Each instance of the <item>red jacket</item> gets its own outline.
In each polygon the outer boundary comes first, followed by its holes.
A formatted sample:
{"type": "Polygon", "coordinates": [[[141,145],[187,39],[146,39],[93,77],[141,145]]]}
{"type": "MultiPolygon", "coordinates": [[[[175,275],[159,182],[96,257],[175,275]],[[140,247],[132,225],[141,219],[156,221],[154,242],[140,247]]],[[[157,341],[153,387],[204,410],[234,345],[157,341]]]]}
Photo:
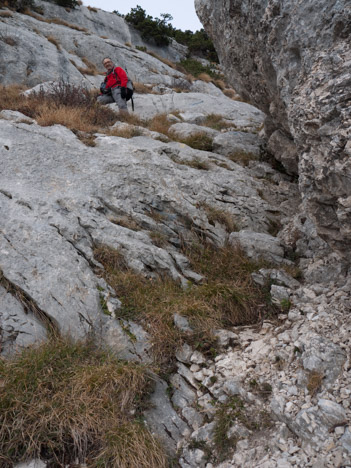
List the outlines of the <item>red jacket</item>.
{"type": "Polygon", "coordinates": [[[127,87],[128,78],[126,72],[120,67],[116,67],[105,77],[106,88],[113,88],[117,86],[123,87],[127,87]]]}

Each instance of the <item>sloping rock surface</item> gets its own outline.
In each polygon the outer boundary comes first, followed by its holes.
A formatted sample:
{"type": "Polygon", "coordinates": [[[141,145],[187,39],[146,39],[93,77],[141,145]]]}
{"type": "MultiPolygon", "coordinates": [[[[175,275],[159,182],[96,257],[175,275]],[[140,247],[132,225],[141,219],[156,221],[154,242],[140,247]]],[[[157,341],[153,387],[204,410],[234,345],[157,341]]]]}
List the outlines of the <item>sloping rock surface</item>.
{"type": "Polygon", "coordinates": [[[48,2],[37,0],[36,5],[43,9],[44,16],[34,12],[34,16],[13,12],[11,17],[0,17],[0,36],[1,40],[0,57],[1,84],[21,83],[31,86],[47,81],[62,80],[82,84],[89,87],[98,87],[103,78],[104,71],[101,62],[104,57],[111,56],[116,63],[127,69],[130,77],[136,82],[149,83],[163,83],[169,85],[177,84],[177,78],[184,77],[184,75],[147,53],[136,49],[136,46],[143,47],[160,55],[166,56],[169,60],[178,61],[185,57],[186,48],[176,43],[167,47],[155,47],[141,39],[140,34],[132,28],[118,15],[100,10],[94,11],[82,6],[68,10],[48,2]]]}
{"type": "Polygon", "coordinates": [[[93,247],[102,244],[122,249],[131,267],[146,274],[164,272],[184,282],[191,273],[184,258],[175,252],[181,236],[187,229],[184,220],[190,219],[192,224],[208,234],[219,245],[227,238],[224,228],[210,225],[205,213],[197,207],[200,202],[214,205],[231,213],[242,227],[257,231],[268,231],[272,212],[278,210],[260,197],[261,182],[251,177],[243,168],[219,155],[194,150],[176,142],[167,144],[145,137],[128,139],[98,135],[96,147],[87,147],[70,131],[63,126],[41,127],[30,121],[20,114],[4,111],[0,123],[0,147],[2,166],[0,181],[0,198],[2,217],[1,244],[1,268],[5,278],[28,295],[40,309],[44,311],[62,333],[82,338],[93,329],[98,329],[102,320],[98,287],[100,283],[94,272],[93,247]],[[137,232],[113,223],[114,217],[122,214],[131,216],[145,229],[137,232]],[[161,229],[171,241],[166,250],[153,245],[148,232],[161,229]],[[188,166],[194,159],[208,164],[208,170],[197,170],[188,166]],[[152,217],[152,209],[165,219],[160,226],[152,217]]]}

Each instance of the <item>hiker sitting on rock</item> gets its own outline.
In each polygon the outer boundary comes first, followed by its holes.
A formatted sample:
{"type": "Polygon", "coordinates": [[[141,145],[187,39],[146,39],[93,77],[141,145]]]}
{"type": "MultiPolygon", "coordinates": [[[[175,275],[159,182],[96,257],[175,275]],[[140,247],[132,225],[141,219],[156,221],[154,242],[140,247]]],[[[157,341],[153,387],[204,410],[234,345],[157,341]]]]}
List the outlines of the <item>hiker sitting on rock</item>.
{"type": "Polygon", "coordinates": [[[106,70],[106,76],[104,81],[101,85],[100,88],[101,93],[96,100],[102,104],[107,104],[111,103],[116,102],[119,109],[125,112],[128,112],[126,100],[127,94],[127,86],[128,78],[126,72],[120,67],[115,66],[110,58],[106,56],[102,62],[106,70]]]}

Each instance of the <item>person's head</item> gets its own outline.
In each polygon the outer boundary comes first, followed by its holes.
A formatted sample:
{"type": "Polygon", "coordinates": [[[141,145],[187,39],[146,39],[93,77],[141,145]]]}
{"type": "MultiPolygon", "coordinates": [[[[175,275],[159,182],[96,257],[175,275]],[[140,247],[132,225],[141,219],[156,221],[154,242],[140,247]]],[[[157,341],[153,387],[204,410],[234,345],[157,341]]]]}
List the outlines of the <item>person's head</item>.
{"type": "Polygon", "coordinates": [[[105,57],[102,61],[103,66],[104,66],[107,71],[108,72],[112,71],[113,67],[113,62],[110,57],[105,57]]]}

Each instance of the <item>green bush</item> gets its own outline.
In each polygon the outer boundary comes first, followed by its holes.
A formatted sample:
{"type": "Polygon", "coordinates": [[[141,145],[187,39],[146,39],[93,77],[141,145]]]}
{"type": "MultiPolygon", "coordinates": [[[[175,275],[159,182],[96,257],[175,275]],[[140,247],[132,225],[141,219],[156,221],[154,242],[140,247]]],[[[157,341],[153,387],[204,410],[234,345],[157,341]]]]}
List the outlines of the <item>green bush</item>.
{"type": "Polygon", "coordinates": [[[155,18],[155,19],[151,16],[146,14],[145,10],[143,10],[138,4],[136,7],[131,9],[130,13],[125,16],[125,20],[136,28],[140,32],[143,39],[147,41],[155,42],[159,46],[165,46],[170,43],[169,34],[170,29],[166,22],[171,18],[168,14],[163,15],[163,19],[155,18]]]}
{"type": "Polygon", "coordinates": [[[32,0],[0,0],[0,7],[7,7],[15,10],[19,12],[23,12],[27,9],[30,9],[34,7],[34,1],[32,0]]]}
{"type": "Polygon", "coordinates": [[[218,57],[212,42],[209,37],[203,29],[194,33],[190,30],[182,31],[173,27],[170,23],[173,19],[170,14],[164,13],[160,15],[162,19],[153,17],[145,13],[147,12],[138,5],[125,16],[125,20],[136,28],[140,32],[143,39],[147,41],[155,42],[159,46],[169,45],[170,38],[174,38],[177,42],[188,46],[190,55],[194,54],[212,61],[218,62],[218,57]]]}
{"type": "Polygon", "coordinates": [[[75,0],[54,0],[54,4],[55,3],[60,6],[62,6],[66,8],[75,8],[78,4],[79,3],[75,0]]]}
{"type": "Polygon", "coordinates": [[[208,66],[205,66],[199,61],[193,58],[188,58],[181,61],[180,60],[180,64],[187,72],[196,77],[200,75],[202,73],[206,73],[213,78],[217,79],[221,77],[208,66]]]}

